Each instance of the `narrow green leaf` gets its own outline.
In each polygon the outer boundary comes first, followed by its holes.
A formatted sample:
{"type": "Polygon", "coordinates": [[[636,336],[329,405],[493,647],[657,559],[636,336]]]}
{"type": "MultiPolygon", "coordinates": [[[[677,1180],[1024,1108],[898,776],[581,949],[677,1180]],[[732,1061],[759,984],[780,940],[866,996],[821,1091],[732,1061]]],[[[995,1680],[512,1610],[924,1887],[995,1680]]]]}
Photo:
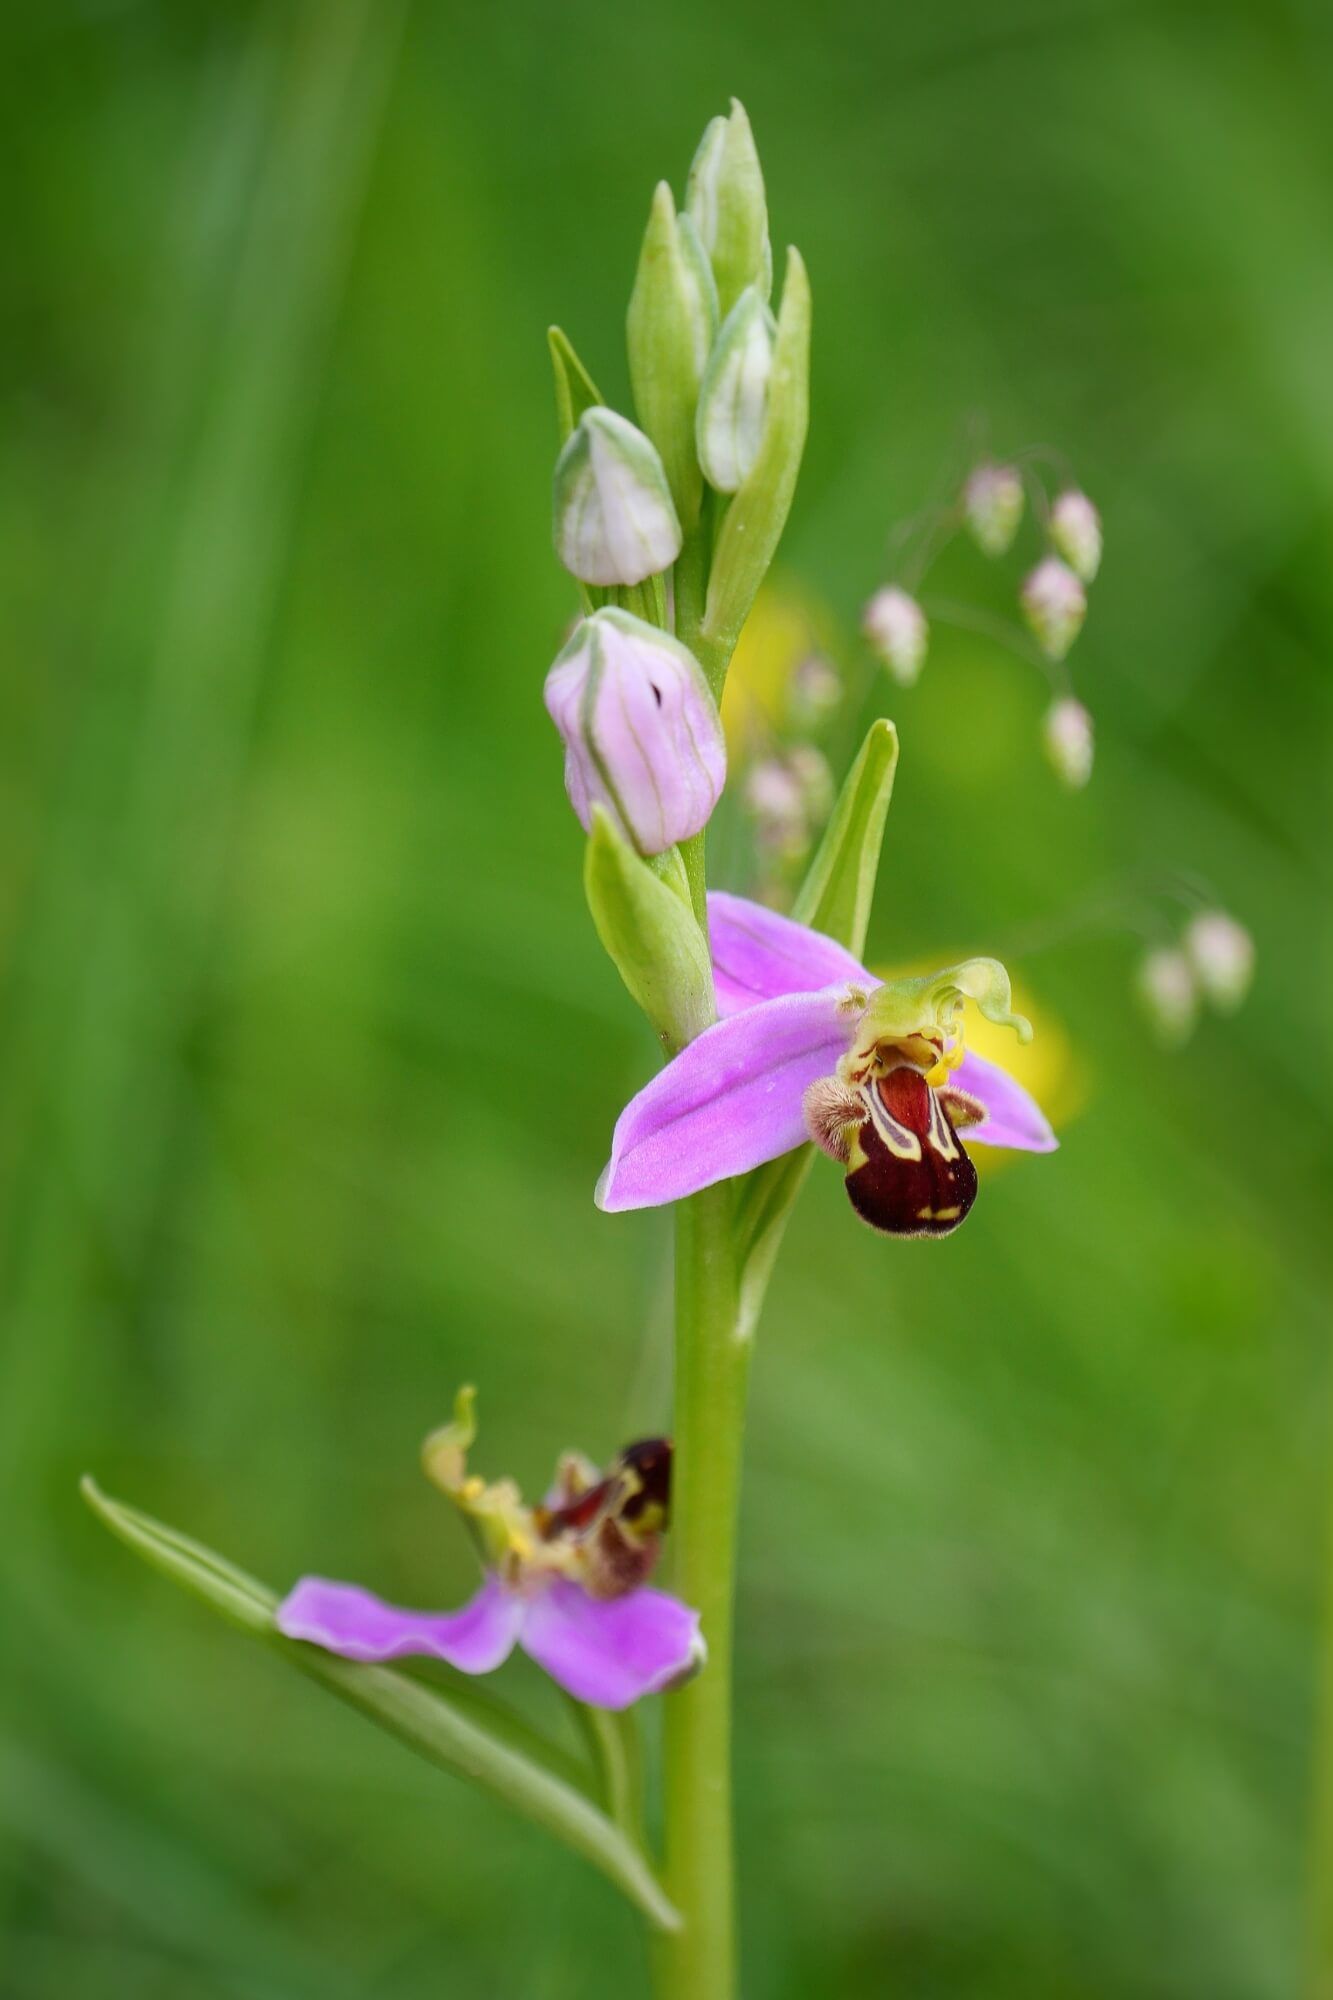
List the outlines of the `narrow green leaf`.
{"type": "Polygon", "coordinates": [[[807,430],[811,300],[807,273],[798,251],[790,248],[774,349],[764,433],[754,465],[728,507],[717,536],[702,627],[701,659],[713,670],[717,687],[778,545],[791,506],[807,430]]]}
{"type": "Polygon", "coordinates": [[[593,825],[586,848],[584,878],[587,901],[601,942],[618,969],[627,988],[666,1047],[675,1051],[700,1033],[715,1018],[714,985],[708,947],[688,901],[623,839],[604,810],[594,807],[593,825]]]}
{"type": "Polygon", "coordinates": [[[548,330],[548,342],[553,364],[557,414],[561,447],[565,444],[587,409],[604,405],[604,400],[561,327],[553,326],[548,330]]]}
{"type": "Polygon", "coordinates": [[[864,946],[898,757],[898,739],[894,723],[882,718],[872,724],[841,791],[833,813],[791,912],[800,921],[833,937],[859,957],[864,946]]]}
{"type": "MultiPolygon", "coordinates": [[[[898,737],[893,723],[881,718],[871,726],[841,791],[832,816],[792,911],[798,920],[833,937],[859,957],[863,950],[898,757],[898,737]]],[[[740,1324],[743,1335],[753,1331],[789,1216],[815,1153],[809,1143],[753,1171],[744,1180],[737,1204],[737,1240],[740,1247],[740,1324]]]]}
{"type": "Polygon", "coordinates": [[[500,1737],[477,1716],[468,1716],[451,1697],[390,1668],[345,1661],[315,1646],[283,1638],[273,1622],[278,1600],[271,1591],[206,1548],[149,1517],[104,1495],[90,1477],[80,1487],[86,1502],[108,1528],[147,1561],[235,1623],[263,1640],[293,1665],[431,1761],[454,1774],[468,1778],[546,1828],[599,1869],[659,1928],[676,1929],[680,1921],[639,1848],[586,1794],[554,1770],[500,1737]]]}
{"type": "Polygon", "coordinates": [[[600,1799],[612,1819],[636,1844],[643,1845],[644,1809],[643,1749],[638,1716],[634,1707],[617,1713],[571,1699],[571,1705],[599,1775],[600,1799]]]}

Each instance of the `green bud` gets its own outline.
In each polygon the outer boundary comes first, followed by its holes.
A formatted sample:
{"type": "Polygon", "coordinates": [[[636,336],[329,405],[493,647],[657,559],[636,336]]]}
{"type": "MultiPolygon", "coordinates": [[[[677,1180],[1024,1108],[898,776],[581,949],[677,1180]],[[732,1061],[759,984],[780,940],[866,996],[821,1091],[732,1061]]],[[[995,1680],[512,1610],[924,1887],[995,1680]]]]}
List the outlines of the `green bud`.
{"type": "Polygon", "coordinates": [[[808,383],[811,304],[808,278],[799,252],[789,248],[784,289],[778,318],[763,429],[756,459],[726,511],[716,541],[701,636],[709,655],[728,660],[778,545],[789,512],[804,447],[808,418],[808,383]]]}
{"type": "Polygon", "coordinates": [[[575,577],[589,585],[635,585],[669,567],[680,551],[683,535],[659,454],[650,440],[625,418],[603,406],[584,409],[557,462],[554,479],[554,541],[560,560],[575,577]]]}
{"type": "Polygon", "coordinates": [[[700,391],[695,429],[699,462],[711,485],[722,493],[735,493],[753,469],[763,437],[776,333],[774,318],[755,286],[745,290],[726,319],[711,354],[700,391]]]}
{"type": "Polygon", "coordinates": [[[694,413],[701,381],[717,327],[717,295],[712,270],[691,220],[677,216],[670,188],[664,181],[656,189],[643,241],[627,321],[629,367],[637,411],[645,431],[659,451],[681,522],[688,533],[697,521],[703,484],[694,449],[694,413]]]}
{"type": "Polygon", "coordinates": [[[600,940],[619,971],[627,989],[668,1049],[678,1049],[701,1032],[715,1019],[713,975],[707,944],[687,900],[624,840],[603,808],[595,805],[585,859],[585,894],[600,940]]]}
{"type": "Polygon", "coordinates": [[[720,312],[725,316],[748,285],[754,284],[766,300],[771,289],[772,264],[763,176],[749,121],[742,105],[734,99],[729,117],[715,117],[706,129],[689,172],[686,207],[711,262],[717,285],[720,312]]]}

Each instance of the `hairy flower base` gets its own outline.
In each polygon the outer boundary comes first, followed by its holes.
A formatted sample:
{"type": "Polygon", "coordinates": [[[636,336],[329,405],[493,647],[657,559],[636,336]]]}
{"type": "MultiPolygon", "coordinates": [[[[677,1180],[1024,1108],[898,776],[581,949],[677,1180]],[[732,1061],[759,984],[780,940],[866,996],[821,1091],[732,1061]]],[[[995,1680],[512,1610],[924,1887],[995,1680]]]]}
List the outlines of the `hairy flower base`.
{"type": "Polygon", "coordinates": [[[694,1040],[631,1101],[617,1122],[610,1160],[596,1191],[600,1207],[613,1211],[667,1203],[780,1156],[811,1136],[848,1167],[847,1188],[857,1212],[876,1227],[896,1235],[945,1235],[965,1218],[976,1192],[975,1174],[957,1135],[965,1127],[979,1143],[1043,1152],[1056,1146],[1051,1128],[1028,1094],[998,1066],[966,1052],[959,1027],[963,1000],[972,999],[989,1019],[1012,1026],[1026,1040],[1028,1024],[1011,1012],[1008,977],[995,960],[977,959],[928,977],[879,982],[833,939],[741,898],[714,893],[708,900],[719,1021],[694,1040]]]}

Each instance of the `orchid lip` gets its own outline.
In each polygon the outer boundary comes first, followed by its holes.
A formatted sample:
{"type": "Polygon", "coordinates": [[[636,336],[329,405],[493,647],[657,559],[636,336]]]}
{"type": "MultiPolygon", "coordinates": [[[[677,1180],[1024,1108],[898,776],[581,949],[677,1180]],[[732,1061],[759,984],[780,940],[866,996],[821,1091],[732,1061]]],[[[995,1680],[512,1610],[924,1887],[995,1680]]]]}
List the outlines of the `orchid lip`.
{"type": "Polygon", "coordinates": [[[996,1065],[966,1053],[958,1022],[964,999],[972,999],[989,1019],[1006,1023],[1025,1039],[1030,1027],[1011,1007],[1008,975],[995,960],[975,959],[922,978],[881,982],[834,939],[740,897],[717,893],[709,897],[710,938],[720,1019],[690,1043],[633,1098],[617,1121],[610,1158],[596,1188],[597,1205],[609,1212],[663,1205],[778,1158],[808,1137],[802,1103],[811,1086],[827,1078],[851,1082],[886,1074],[908,1061],[917,1064],[933,1090],[954,1087],[985,1112],[974,1122],[976,1139],[990,1145],[1046,1152],[1056,1144],[1049,1125],[1025,1090],[996,1065]]]}

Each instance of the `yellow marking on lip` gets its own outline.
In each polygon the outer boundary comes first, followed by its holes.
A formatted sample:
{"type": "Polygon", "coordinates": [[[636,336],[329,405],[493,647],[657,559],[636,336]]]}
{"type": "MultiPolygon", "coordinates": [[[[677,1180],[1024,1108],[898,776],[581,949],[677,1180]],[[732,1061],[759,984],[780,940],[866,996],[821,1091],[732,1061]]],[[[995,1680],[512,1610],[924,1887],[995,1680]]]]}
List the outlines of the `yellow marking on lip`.
{"type": "Polygon", "coordinates": [[[950,1207],[941,1209],[933,1209],[928,1206],[917,1211],[917,1219],[927,1221],[947,1221],[959,1218],[962,1212],[960,1205],[955,1205],[950,1207]]]}

